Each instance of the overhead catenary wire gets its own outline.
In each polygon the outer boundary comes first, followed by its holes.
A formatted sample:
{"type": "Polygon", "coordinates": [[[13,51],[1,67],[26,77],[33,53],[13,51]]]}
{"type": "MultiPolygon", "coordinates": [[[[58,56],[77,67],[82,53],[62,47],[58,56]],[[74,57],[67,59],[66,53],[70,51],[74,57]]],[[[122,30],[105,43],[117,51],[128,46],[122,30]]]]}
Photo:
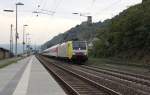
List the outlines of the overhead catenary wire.
{"type": "Polygon", "coordinates": [[[117,4],[118,4],[123,0],[115,0],[117,1],[113,2],[103,9],[101,10],[107,10],[115,6],[117,6],[117,4]]]}
{"type": "MultiPolygon", "coordinates": [[[[114,7],[115,6],[116,6],[121,3],[122,0],[117,0],[113,2],[105,7],[101,9],[97,12],[93,13],[93,15],[97,15],[101,14],[101,11],[105,11],[105,12],[109,10],[110,8],[113,9],[114,7]]],[[[112,13],[111,14],[112,16],[112,13]]]]}
{"type": "Polygon", "coordinates": [[[90,12],[91,14],[94,7],[94,3],[95,5],[96,0],[92,0],[91,6],[90,8],[90,12]]]}
{"type": "Polygon", "coordinates": [[[41,2],[44,2],[43,4],[42,3],[38,2],[38,5],[36,10],[37,16],[39,15],[39,13],[46,14],[53,16],[55,14],[58,7],[59,7],[60,3],[62,2],[62,0],[53,0],[53,2],[52,3],[54,3],[52,5],[55,5],[49,9],[46,10],[45,7],[47,3],[46,2],[47,0],[41,0],[41,2]],[[40,4],[42,4],[41,6],[40,4]],[[45,1],[45,2],[44,1],[45,1]],[[42,6],[42,7],[41,7],[42,6]]]}
{"type": "Polygon", "coordinates": [[[62,1],[62,0],[59,0],[58,3],[57,2],[55,9],[54,7],[55,12],[61,3],[62,1]]]}
{"type": "Polygon", "coordinates": [[[92,7],[93,7],[96,1],[97,0],[92,0],[91,8],[92,7]]]}
{"type": "Polygon", "coordinates": [[[62,1],[63,0],[54,0],[55,2],[54,3],[54,7],[53,7],[48,11],[50,11],[54,14],[52,14],[53,16],[56,12],[56,11],[60,5],[62,1]]]}
{"type": "MultiPolygon", "coordinates": [[[[45,6],[47,5],[43,5],[37,4],[40,5],[40,6],[38,9],[39,13],[43,14],[47,14],[53,16],[55,16],[53,15],[57,13],[62,14],[66,14],[66,15],[74,13],[75,12],[63,11],[65,10],[61,11],[62,10],[61,8],[58,12],[57,10],[61,4],[62,2],[62,0],[51,0],[54,2],[51,2],[51,6],[52,5],[51,7],[49,2],[49,4],[50,8],[44,7],[46,8],[42,7],[41,6],[45,6]]],[[[85,12],[77,12],[83,15],[87,15],[94,16],[101,14],[101,11],[108,10],[108,12],[110,8],[114,9],[114,5],[115,7],[123,0],[116,0],[112,2],[107,4],[103,9],[102,7],[99,11],[98,9],[96,13],[96,11],[92,11],[94,7],[95,9],[97,4],[96,2],[99,2],[96,0],[91,0],[91,5],[90,6],[92,7],[89,7],[90,9],[91,10],[87,9],[89,11],[85,12]],[[86,14],[87,13],[89,14],[86,14]]],[[[46,0],[41,0],[39,1],[43,3],[40,4],[44,4],[44,2],[48,1],[46,0]]],[[[47,2],[46,4],[48,4],[47,2]]]]}

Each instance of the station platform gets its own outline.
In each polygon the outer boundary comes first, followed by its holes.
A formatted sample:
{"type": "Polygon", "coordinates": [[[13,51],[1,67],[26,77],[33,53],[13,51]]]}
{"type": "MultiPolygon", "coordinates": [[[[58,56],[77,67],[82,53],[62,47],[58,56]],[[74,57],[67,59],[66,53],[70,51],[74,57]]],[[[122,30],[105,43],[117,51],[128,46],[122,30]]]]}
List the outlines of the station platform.
{"type": "Polygon", "coordinates": [[[35,56],[30,56],[30,57],[23,59],[19,61],[15,64],[13,64],[4,68],[0,69],[0,95],[66,95],[66,94],[56,81],[53,78],[46,70],[42,65],[36,58],[35,56]]]}

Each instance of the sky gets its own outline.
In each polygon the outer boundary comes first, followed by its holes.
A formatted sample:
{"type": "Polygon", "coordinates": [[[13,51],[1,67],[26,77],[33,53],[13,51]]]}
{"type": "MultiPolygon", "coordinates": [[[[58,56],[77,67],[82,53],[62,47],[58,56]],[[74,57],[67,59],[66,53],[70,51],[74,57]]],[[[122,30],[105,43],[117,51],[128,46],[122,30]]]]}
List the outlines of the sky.
{"type": "Polygon", "coordinates": [[[86,16],[91,15],[93,18],[93,22],[103,21],[114,16],[118,14],[122,11],[133,5],[137,4],[142,2],[142,0],[1,0],[0,3],[0,35],[0,44],[9,44],[10,30],[10,25],[13,24],[13,31],[15,35],[15,12],[12,13],[3,11],[4,9],[8,9],[15,10],[15,4],[18,2],[24,3],[23,7],[22,5],[18,6],[18,28],[19,38],[18,42],[22,44],[22,41],[23,25],[29,25],[25,27],[25,34],[30,33],[29,37],[31,40],[31,44],[41,45],[42,44],[51,39],[55,36],[66,31],[75,26],[86,20],[86,16]],[[41,12],[37,14],[32,12],[36,11],[41,12]],[[71,14],[73,13],[80,13],[78,14],[71,14]],[[78,15],[80,14],[84,15],[82,16],[78,15]]]}

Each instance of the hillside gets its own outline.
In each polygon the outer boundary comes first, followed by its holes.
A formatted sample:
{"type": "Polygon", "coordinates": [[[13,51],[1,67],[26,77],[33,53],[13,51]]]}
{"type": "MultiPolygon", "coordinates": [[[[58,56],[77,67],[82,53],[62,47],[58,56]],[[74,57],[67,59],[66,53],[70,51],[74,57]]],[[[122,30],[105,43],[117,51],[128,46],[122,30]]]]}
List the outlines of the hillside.
{"type": "Polygon", "coordinates": [[[44,44],[42,47],[42,49],[44,49],[52,46],[53,45],[64,42],[71,40],[84,40],[88,41],[93,39],[92,38],[96,36],[96,32],[98,29],[107,25],[108,20],[106,20],[103,24],[102,22],[94,23],[90,24],[90,25],[83,23],[72,28],[64,33],[60,34],[56,36],[52,39],[44,44]]]}
{"type": "Polygon", "coordinates": [[[108,27],[105,28],[105,29],[97,31],[97,36],[100,40],[96,42],[95,41],[94,47],[92,52],[94,57],[109,57],[113,56],[114,57],[123,59],[136,61],[139,60],[142,62],[147,63],[149,63],[150,61],[149,56],[150,58],[150,5],[150,0],[143,0],[143,2],[142,3],[131,7],[126,10],[125,10],[115,17],[110,20],[108,27]],[[101,40],[101,38],[105,38],[105,40],[101,40]],[[107,41],[107,45],[106,43],[107,41]]]}
{"type": "Polygon", "coordinates": [[[134,6],[132,6],[122,12],[118,15],[109,20],[107,20],[103,22],[94,23],[89,26],[84,24],[78,25],[64,33],[57,36],[43,45],[43,48],[46,48],[58,43],[59,43],[74,39],[75,40],[86,40],[90,41],[91,40],[95,37],[99,39],[92,44],[94,45],[92,49],[93,50],[90,50],[89,54],[94,57],[113,57],[113,58],[126,60],[137,61],[146,63],[150,63],[150,58],[149,60],[150,54],[150,5],[150,0],[143,0],[143,2],[134,6]]]}

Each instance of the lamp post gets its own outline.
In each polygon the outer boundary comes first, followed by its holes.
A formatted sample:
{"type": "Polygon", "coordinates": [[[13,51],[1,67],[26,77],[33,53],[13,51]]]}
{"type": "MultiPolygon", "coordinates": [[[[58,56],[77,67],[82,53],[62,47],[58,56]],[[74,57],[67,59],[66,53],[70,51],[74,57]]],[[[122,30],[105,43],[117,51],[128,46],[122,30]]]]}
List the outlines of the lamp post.
{"type": "Polygon", "coordinates": [[[31,34],[27,33],[26,36],[26,43],[25,41],[26,45],[26,52],[28,55],[29,43],[29,35],[31,34]]]}
{"type": "MultiPolygon", "coordinates": [[[[17,45],[18,33],[18,5],[25,5],[23,3],[19,2],[15,4],[16,6],[16,28],[15,41],[16,42],[15,45],[15,54],[17,57],[17,45]]],[[[3,10],[6,12],[14,12],[14,10],[3,10]]]]}
{"type": "Polygon", "coordinates": [[[2,10],[5,12],[14,12],[14,10],[2,10]]]}
{"type": "MultiPolygon", "coordinates": [[[[11,23],[10,28],[10,57],[13,52],[13,25],[11,23]]],[[[5,12],[14,12],[14,10],[2,10],[5,12]]]]}
{"type": "Polygon", "coordinates": [[[13,25],[11,23],[10,35],[10,57],[13,52],[13,25]]]}
{"type": "Polygon", "coordinates": [[[31,38],[29,36],[28,41],[28,53],[30,56],[31,50],[31,38]]]}
{"type": "Polygon", "coordinates": [[[25,53],[24,50],[25,52],[24,47],[25,49],[25,43],[26,45],[25,40],[25,27],[29,25],[23,25],[23,44],[22,42],[23,46],[23,55],[25,53]]]}
{"type": "Polygon", "coordinates": [[[17,57],[17,41],[19,37],[18,34],[18,5],[25,5],[23,3],[19,2],[17,3],[16,4],[16,32],[15,36],[16,34],[15,39],[16,43],[15,44],[15,54],[17,57]]]}

